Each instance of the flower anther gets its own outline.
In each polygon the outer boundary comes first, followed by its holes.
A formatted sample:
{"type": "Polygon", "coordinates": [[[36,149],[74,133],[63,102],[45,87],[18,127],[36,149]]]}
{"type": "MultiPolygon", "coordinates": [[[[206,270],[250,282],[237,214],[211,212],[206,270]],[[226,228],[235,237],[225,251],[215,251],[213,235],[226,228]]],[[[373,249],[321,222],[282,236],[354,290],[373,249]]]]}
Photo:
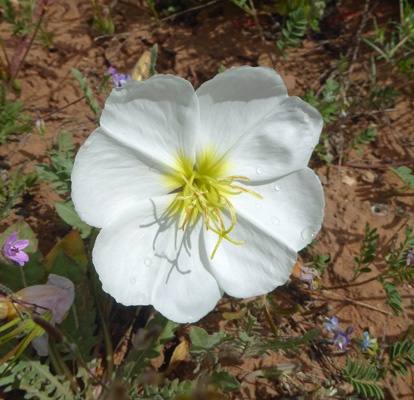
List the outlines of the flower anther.
{"type": "Polygon", "coordinates": [[[182,230],[185,230],[186,225],[196,223],[198,218],[202,218],[206,229],[211,231],[218,235],[218,241],[211,255],[212,260],[223,238],[235,245],[242,245],[245,241],[235,241],[228,236],[235,227],[237,217],[234,207],[231,202],[232,196],[239,195],[243,193],[247,193],[261,199],[262,197],[253,191],[234,183],[235,179],[250,182],[250,178],[243,176],[228,176],[220,179],[220,176],[225,175],[226,163],[224,160],[218,160],[213,163],[215,151],[209,150],[205,154],[201,155],[199,164],[192,167],[190,162],[186,160],[179,160],[180,167],[178,174],[167,177],[173,180],[173,182],[179,182],[180,186],[174,192],[178,192],[167,212],[173,216],[176,215],[182,220],[182,230]],[[231,223],[226,227],[222,215],[225,209],[231,215],[231,223]]]}
{"type": "Polygon", "coordinates": [[[97,238],[93,252],[93,261],[105,290],[123,305],[152,305],[166,317],[177,322],[195,322],[212,310],[225,292],[240,299],[268,293],[288,280],[297,257],[297,252],[311,242],[320,228],[323,217],[324,200],[320,181],[307,165],[322,128],[322,118],[314,108],[296,97],[289,97],[282,79],[275,71],[267,68],[236,67],[218,75],[195,91],[188,81],[169,75],[157,75],[143,82],[131,81],[113,89],[102,113],[99,128],[94,131],[81,148],[76,158],[72,175],[72,197],[79,216],[90,225],[102,228],[97,238]]]}

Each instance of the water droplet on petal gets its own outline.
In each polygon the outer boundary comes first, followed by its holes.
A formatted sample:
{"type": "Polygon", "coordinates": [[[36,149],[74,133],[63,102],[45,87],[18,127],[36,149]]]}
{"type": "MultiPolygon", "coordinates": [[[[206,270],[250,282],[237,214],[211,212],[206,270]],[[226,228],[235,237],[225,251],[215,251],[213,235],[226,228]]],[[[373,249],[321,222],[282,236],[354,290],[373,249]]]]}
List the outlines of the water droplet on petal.
{"type": "Polygon", "coordinates": [[[256,202],[255,206],[257,209],[261,209],[261,204],[257,203],[256,202]]]}
{"type": "Polygon", "coordinates": [[[144,260],[145,267],[146,266],[148,267],[151,266],[152,262],[152,260],[148,257],[147,256],[144,260]]]}
{"type": "Polygon", "coordinates": [[[193,316],[191,315],[190,314],[187,318],[189,322],[190,320],[190,323],[193,319],[193,316]]]}
{"type": "Polygon", "coordinates": [[[136,283],[136,278],[135,277],[131,277],[130,280],[130,284],[132,285],[136,283]]]}
{"type": "Polygon", "coordinates": [[[304,121],[305,123],[309,123],[310,119],[309,115],[305,113],[304,114],[304,121]]]}
{"type": "Polygon", "coordinates": [[[256,172],[259,176],[263,171],[262,168],[258,167],[256,170],[256,172]]]}
{"type": "Polygon", "coordinates": [[[277,217],[273,217],[272,216],[271,221],[274,226],[278,226],[280,225],[280,221],[277,217]]]}
{"type": "Polygon", "coordinates": [[[303,229],[301,233],[301,236],[303,240],[307,242],[311,242],[316,236],[316,231],[312,227],[308,227],[304,229],[303,229]]]}
{"type": "Polygon", "coordinates": [[[280,191],[281,187],[279,184],[277,184],[274,186],[274,190],[276,191],[280,191]]]}

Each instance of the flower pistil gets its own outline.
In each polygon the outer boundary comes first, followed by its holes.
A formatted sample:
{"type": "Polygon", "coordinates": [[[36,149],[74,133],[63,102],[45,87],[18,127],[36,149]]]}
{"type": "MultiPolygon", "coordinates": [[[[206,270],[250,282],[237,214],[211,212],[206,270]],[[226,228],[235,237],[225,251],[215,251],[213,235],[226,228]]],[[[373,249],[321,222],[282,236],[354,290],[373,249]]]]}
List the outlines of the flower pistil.
{"type": "MultiPolygon", "coordinates": [[[[183,221],[182,226],[182,231],[190,223],[194,223],[200,214],[204,216],[204,224],[207,231],[209,230],[217,234],[219,238],[211,256],[213,258],[222,240],[225,239],[236,245],[242,245],[245,241],[235,241],[229,237],[229,233],[233,230],[236,223],[236,212],[230,200],[231,196],[247,193],[256,197],[262,200],[262,196],[253,191],[241,186],[234,184],[234,179],[243,180],[250,182],[249,178],[241,175],[218,178],[225,169],[225,162],[221,159],[212,163],[215,155],[211,154],[200,157],[201,161],[198,166],[196,164],[191,171],[182,171],[178,172],[179,179],[181,184],[179,188],[173,191],[177,194],[169,209],[169,214],[180,214],[183,221]],[[227,209],[231,217],[230,227],[226,227],[223,218],[223,211],[227,209]]],[[[181,162],[180,165],[189,165],[185,162],[181,162]]]]}

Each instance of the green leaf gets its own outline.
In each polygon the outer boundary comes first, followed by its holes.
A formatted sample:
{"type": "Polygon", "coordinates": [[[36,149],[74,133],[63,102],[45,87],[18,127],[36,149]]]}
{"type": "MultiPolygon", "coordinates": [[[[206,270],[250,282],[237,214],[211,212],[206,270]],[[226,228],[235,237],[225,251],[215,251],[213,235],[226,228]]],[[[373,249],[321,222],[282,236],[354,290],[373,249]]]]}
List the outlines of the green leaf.
{"type": "Polygon", "coordinates": [[[202,328],[193,325],[190,329],[190,338],[193,346],[199,347],[205,349],[211,349],[215,347],[225,336],[223,331],[216,332],[210,335],[202,328]]]}
{"type": "Polygon", "coordinates": [[[73,202],[70,198],[65,200],[56,202],[55,207],[58,214],[62,219],[65,222],[72,227],[80,232],[82,238],[86,238],[90,235],[92,228],[87,224],[80,219],[74,208],[73,202]]]}
{"type": "Polygon", "coordinates": [[[228,371],[224,370],[220,371],[220,363],[211,375],[211,379],[210,383],[217,388],[224,391],[231,392],[237,391],[240,387],[240,384],[234,376],[233,374],[228,371]]]}

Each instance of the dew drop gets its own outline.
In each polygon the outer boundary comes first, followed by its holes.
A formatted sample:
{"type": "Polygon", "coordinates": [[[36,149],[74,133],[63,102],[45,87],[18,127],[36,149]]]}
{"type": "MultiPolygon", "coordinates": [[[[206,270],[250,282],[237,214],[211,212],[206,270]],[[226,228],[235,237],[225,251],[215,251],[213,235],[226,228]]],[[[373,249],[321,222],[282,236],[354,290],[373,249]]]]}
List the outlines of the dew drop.
{"type": "Polygon", "coordinates": [[[193,319],[193,316],[191,315],[190,314],[187,318],[189,322],[190,320],[190,323],[193,319]]]}
{"type": "Polygon", "coordinates": [[[276,191],[280,191],[281,190],[281,186],[278,184],[277,183],[274,187],[275,192],[276,191]]]}
{"type": "Polygon", "coordinates": [[[304,229],[303,229],[301,233],[301,236],[304,241],[309,242],[316,237],[316,231],[312,227],[308,227],[304,229]]]}
{"type": "Polygon", "coordinates": [[[304,114],[304,121],[305,123],[309,123],[310,119],[309,115],[305,113],[304,114]]]}
{"type": "Polygon", "coordinates": [[[280,221],[277,217],[273,217],[272,216],[271,221],[274,226],[278,226],[280,225],[280,221]]]}
{"type": "Polygon", "coordinates": [[[261,209],[261,204],[257,203],[256,202],[255,206],[257,209],[261,209]]]}
{"type": "Polygon", "coordinates": [[[152,262],[152,260],[148,257],[147,256],[144,260],[145,267],[146,266],[148,267],[151,266],[152,262]]]}
{"type": "Polygon", "coordinates": [[[261,170],[263,169],[259,167],[256,169],[256,172],[259,176],[263,171],[261,170]]]}
{"type": "Polygon", "coordinates": [[[136,283],[136,278],[135,277],[131,277],[130,280],[130,284],[132,285],[136,283]]]}

